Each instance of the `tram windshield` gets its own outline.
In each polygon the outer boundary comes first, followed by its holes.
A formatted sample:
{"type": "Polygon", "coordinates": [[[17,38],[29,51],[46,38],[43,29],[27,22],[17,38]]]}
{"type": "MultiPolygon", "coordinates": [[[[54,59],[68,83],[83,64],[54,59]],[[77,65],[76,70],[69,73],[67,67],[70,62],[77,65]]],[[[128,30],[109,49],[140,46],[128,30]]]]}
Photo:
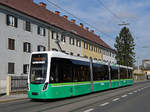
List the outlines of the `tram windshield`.
{"type": "Polygon", "coordinates": [[[30,76],[30,82],[34,84],[40,84],[44,83],[46,79],[47,67],[47,54],[33,54],[31,60],[30,76]]]}

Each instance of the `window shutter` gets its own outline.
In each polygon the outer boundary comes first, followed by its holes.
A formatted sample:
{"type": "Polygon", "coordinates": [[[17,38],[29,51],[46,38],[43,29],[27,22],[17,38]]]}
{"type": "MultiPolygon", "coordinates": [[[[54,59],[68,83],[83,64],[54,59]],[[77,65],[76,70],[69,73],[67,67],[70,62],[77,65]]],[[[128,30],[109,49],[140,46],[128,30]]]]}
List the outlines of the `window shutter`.
{"type": "Polygon", "coordinates": [[[8,39],[8,49],[12,48],[10,47],[11,43],[10,44],[10,39],[8,39]]]}
{"type": "Polygon", "coordinates": [[[15,50],[15,40],[12,40],[12,47],[13,45],[12,49],[15,50]]]}
{"type": "Polygon", "coordinates": [[[69,41],[70,39],[69,44],[71,44],[71,37],[70,36],[69,41]]]}
{"type": "Polygon", "coordinates": [[[18,20],[15,16],[15,26],[17,29],[18,24],[18,20]]]}
{"type": "Polygon", "coordinates": [[[57,32],[56,34],[56,40],[60,39],[59,38],[59,36],[57,32]]]}
{"type": "Polygon", "coordinates": [[[31,24],[32,23],[28,22],[28,28],[30,32],[31,30],[31,24]]]}
{"type": "Polygon", "coordinates": [[[26,74],[26,69],[25,71],[26,67],[25,64],[24,66],[23,64],[23,73],[26,74]]]}
{"type": "Polygon", "coordinates": [[[74,38],[72,38],[73,40],[73,46],[75,43],[74,42],[74,38]]]}
{"type": "Polygon", "coordinates": [[[47,35],[46,34],[46,32],[45,28],[43,28],[44,32],[43,36],[47,35]]]}
{"type": "Polygon", "coordinates": [[[44,47],[44,51],[46,51],[46,47],[44,47]]]}
{"type": "Polygon", "coordinates": [[[24,43],[23,50],[25,53],[27,51],[26,44],[27,43],[24,43]]]}
{"type": "Polygon", "coordinates": [[[40,34],[40,27],[38,25],[38,28],[37,31],[38,29],[37,33],[40,34]]]}
{"type": "Polygon", "coordinates": [[[29,46],[29,52],[31,52],[31,44],[29,43],[28,42],[29,46]]]}
{"type": "Polygon", "coordinates": [[[9,19],[9,15],[7,15],[6,18],[6,24],[9,25],[10,23],[9,19]]]}
{"type": "Polygon", "coordinates": [[[79,47],[81,47],[81,41],[79,41],[79,47]]]}
{"type": "Polygon", "coordinates": [[[40,51],[40,46],[38,46],[37,49],[37,51],[40,51]]]}
{"type": "Polygon", "coordinates": [[[54,32],[52,31],[51,35],[52,39],[54,38],[53,35],[54,32]]]}

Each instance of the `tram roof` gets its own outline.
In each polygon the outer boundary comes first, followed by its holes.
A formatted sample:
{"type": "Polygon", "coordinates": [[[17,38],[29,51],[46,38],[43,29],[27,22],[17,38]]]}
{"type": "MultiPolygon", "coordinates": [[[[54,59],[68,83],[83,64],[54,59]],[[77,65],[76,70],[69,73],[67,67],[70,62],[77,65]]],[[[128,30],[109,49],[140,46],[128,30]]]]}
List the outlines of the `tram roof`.
{"type": "MultiPolygon", "coordinates": [[[[34,52],[31,54],[37,54],[41,53],[39,54],[43,53],[41,54],[46,53],[50,55],[48,56],[55,57],[68,59],[71,59],[83,61],[90,62],[90,59],[84,58],[85,57],[75,56],[69,55],[61,52],[55,51],[44,51],[40,52],[34,52]]],[[[109,62],[105,62],[98,60],[93,60],[93,64],[94,63],[100,64],[109,65],[109,62]]],[[[132,67],[122,66],[124,65],[112,64],[111,63],[110,65],[110,66],[112,66],[124,68],[133,69],[132,67]]]]}

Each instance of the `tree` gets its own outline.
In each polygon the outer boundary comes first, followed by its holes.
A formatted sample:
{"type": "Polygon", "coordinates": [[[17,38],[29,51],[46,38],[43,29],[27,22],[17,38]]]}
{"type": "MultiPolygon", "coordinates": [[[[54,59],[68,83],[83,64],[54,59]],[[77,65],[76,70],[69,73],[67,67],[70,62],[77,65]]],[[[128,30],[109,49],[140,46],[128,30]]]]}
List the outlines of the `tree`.
{"type": "Polygon", "coordinates": [[[127,27],[123,27],[120,32],[119,34],[120,35],[116,37],[116,44],[115,42],[114,46],[116,50],[116,59],[118,64],[122,65],[129,66],[133,67],[135,61],[135,57],[134,46],[135,48],[134,40],[128,28],[127,27]]]}

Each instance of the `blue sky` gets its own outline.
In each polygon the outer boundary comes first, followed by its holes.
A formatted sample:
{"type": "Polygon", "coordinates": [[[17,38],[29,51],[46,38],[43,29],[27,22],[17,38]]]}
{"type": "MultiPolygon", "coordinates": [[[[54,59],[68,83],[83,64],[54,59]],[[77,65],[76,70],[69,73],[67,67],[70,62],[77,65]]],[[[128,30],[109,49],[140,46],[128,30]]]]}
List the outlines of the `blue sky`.
{"type": "MultiPolygon", "coordinates": [[[[140,56],[140,60],[145,59],[150,59],[150,8],[150,0],[100,0],[48,0],[58,5],[64,9],[78,17],[83,20],[87,22],[91,25],[99,29],[101,31],[95,31],[96,34],[101,36],[102,39],[109,45],[113,48],[115,40],[115,38],[119,33],[122,27],[122,26],[117,25],[124,21],[128,23],[130,23],[131,24],[127,26],[130,30],[135,40],[136,47],[135,45],[136,58],[140,56]],[[100,1],[104,2],[103,3],[102,5],[99,1],[100,1]],[[115,14],[116,16],[112,15],[115,14]]],[[[57,10],[61,12],[60,15],[66,15],[70,18],[67,19],[76,19],[78,25],[81,21],[77,19],[66,13],[45,0],[33,0],[37,3],[41,2],[41,1],[47,4],[47,8],[54,12],[55,11],[57,10]]],[[[90,27],[84,23],[85,28],[86,27],[88,26],[90,30],[95,30],[94,28],[90,27]]]]}

